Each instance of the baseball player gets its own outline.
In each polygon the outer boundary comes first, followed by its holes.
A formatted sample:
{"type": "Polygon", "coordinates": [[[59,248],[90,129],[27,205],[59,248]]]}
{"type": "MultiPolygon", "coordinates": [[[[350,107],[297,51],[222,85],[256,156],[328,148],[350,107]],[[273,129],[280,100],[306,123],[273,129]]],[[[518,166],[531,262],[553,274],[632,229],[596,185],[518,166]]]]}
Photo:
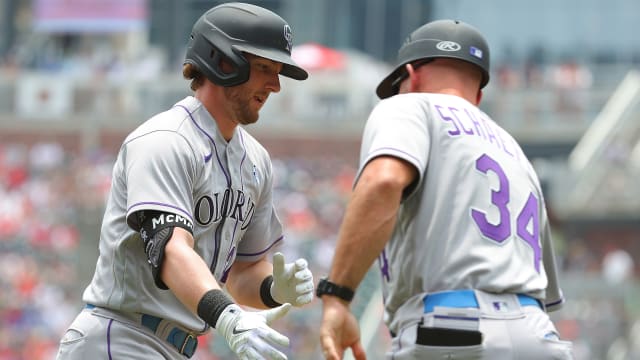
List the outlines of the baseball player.
{"type": "Polygon", "coordinates": [[[126,138],[120,150],[113,170],[112,187],[103,221],[99,246],[100,253],[93,279],[82,295],[86,305],[62,337],[57,359],[182,359],[191,357],[197,349],[197,337],[213,327],[241,359],[287,359],[282,350],[288,346],[289,339],[268,325],[286,313],[291,306],[301,306],[312,301],[314,282],[305,259],[287,263],[281,253],[276,253],[271,264],[265,256],[283,242],[283,230],[272,203],[272,168],[268,152],[239,125],[255,124],[260,110],[271,93],[280,92],[279,74],[302,81],[309,75],[290,58],[292,39],[291,28],[281,17],[261,7],[239,3],[227,3],[210,9],[197,20],[190,35],[183,72],[195,93],[142,124],[126,138]],[[255,308],[250,312],[239,304],[255,308]]]}
{"type": "Polygon", "coordinates": [[[534,169],[515,140],[478,107],[484,86],[489,82],[489,48],[483,36],[474,28],[460,21],[438,20],[424,25],[413,32],[399,50],[397,67],[377,86],[377,95],[382,99],[369,116],[363,133],[359,170],[341,228],[329,276],[318,283],[316,293],[323,299],[323,316],[320,337],[325,359],[340,359],[346,348],[351,348],[356,359],[366,359],[360,340],[357,321],[349,310],[349,304],[360,281],[376,258],[380,266],[385,307],[384,320],[392,335],[392,346],[386,357],[391,359],[571,359],[571,344],[561,340],[547,313],[558,308],[564,301],[558,282],[543,193],[534,169]]]}

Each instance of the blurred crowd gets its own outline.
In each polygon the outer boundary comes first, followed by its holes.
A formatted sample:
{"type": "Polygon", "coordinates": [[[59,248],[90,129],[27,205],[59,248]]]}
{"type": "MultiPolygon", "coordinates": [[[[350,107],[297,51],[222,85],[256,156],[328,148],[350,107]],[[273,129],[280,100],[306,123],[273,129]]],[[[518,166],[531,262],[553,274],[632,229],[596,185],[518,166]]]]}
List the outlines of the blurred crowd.
{"type": "Polygon", "coordinates": [[[520,65],[516,65],[505,62],[497,66],[495,71],[496,85],[501,91],[510,91],[522,89],[528,90],[533,89],[551,89],[554,95],[553,111],[560,114],[567,113],[579,113],[588,109],[588,103],[589,99],[587,90],[590,90],[594,82],[594,76],[590,67],[573,59],[547,64],[531,62],[526,62],[520,65]]]}
{"type": "Polygon", "coordinates": [[[78,216],[84,209],[103,206],[105,194],[109,186],[108,177],[112,160],[107,158],[81,157],[74,159],[57,143],[42,143],[30,147],[20,144],[1,144],[0,149],[0,252],[0,360],[25,359],[52,359],[59,337],[77,311],[77,257],[81,255],[77,251],[81,236],[78,225],[78,216]]]}
{"type": "MultiPolygon", "coordinates": [[[[54,141],[29,146],[18,143],[0,144],[0,291],[0,360],[48,360],[54,358],[59,338],[82,306],[81,292],[86,284],[78,272],[80,261],[94,263],[101,218],[86,221],[86,213],[100,217],[110,185],[111,168],[116,154],[104,151],[75,154],[54,141]]],[[[293,156],[273,159],[275,182],[275,196],[279,214],[286,228],[286,242],[282,250],[288,257],[301,256],[307,258],[316,278],[327,273],[338,228],[355,173],[356,165],[338,157],[308,159],[293,156]]],[[[634,314],[625,306],[616,306],[618,301],[626,301],[624,296],[615,298],[610,303],[601,286],[593,285],[597,292],[580,294],[561,316],[559,326],[563,336],[576,342],[579,359],[599,358],[593,354],[619,352],[632,333],[640,331],[632,321],[634,314]],[[612,338],[609,343],[600,343],[595,340],[612,338]]],[[[559,232],[559,258],[567,275],[579,273],[583,276],[602,280],[606,275],[613,281],[628,281],[633,275],[633,260],[622,252],[592,253],[579,241],[565,241],[559,232]]],[[[296,359],[321,359],[317,335],[321,313],[318,299],[305,308],[292,310],[287,317],[273,325],[291,338],[290,357],[296,359]]],[[[231,355],[225,344],[212,333],[202,337],[196,359],[201,360],[229,359],[231,355]]],[[[361,287],[353,305],[356,313],[363,314],[377,288],[377,270],[375,264],[361,287]]],[[[370,345],[371,359],[382,358],[382,353],[390,342],[384,326],[379,326],[370,345]]],[[[577,286],[571,282],[567,291],[569,298],[577,286]]],[[[374,302],[373,308],[378,317],[382,308],[374,302]]]]}

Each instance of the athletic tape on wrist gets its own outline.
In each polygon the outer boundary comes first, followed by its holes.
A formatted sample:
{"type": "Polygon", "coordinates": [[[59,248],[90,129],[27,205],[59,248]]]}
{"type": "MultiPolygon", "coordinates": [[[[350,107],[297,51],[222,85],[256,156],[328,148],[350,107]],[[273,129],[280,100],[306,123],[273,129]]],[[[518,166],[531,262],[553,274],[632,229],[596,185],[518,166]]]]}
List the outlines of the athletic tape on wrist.
{"type": "Polygon", "coordinates": [[[260,288],[260,296],[262,301],[266,306],[270,308],[274,308],[283,305],[274,300],[271,293],[271,289],[273,281],[273,276],[269,274],[263,281],[260,288]]]}
{"type": "Polygon", "coordinates": [[[197,308],[198,315],[211,326],[215,328],[219,317],[226,307],[235,303],[221,290],[213,289],[205,293],[199,302],[197,308]]]}

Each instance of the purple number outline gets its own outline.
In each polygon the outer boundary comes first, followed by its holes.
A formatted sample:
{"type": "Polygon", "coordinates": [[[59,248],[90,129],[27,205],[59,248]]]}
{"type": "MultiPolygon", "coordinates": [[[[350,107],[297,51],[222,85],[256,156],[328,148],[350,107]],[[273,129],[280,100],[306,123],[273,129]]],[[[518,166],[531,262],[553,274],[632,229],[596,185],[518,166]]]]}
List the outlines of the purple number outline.
{"type": "MultiPolygon", "coordinates": [[[[500,212],[500,222],[497,224],[492,224],[487,221],[486,213],[475,209],[471,209],[471,215],[482,234],[486,237],[496,242],[501,243],[510,237],[511,233],[511,216],[507,205],[510,200],[510,196],[509,181],[500,165],[493,159],[486,154],[484,154],[476,160],[476,169],[485,174],[489,171],[493,172],[498,176],[499,182],[499,190],[492,190],[491,198],[492,204],[496,206],[500,212]]],[[[516,218],[516,234],[532,248],[534,255],[534,266],[537,272],[540,273],[541,252],[539,222],[539,201],[531,192],[524,206],[516,218]],[[527,229],[527,225],[532,221],[532,233],[527,229]]]]}
{"type": "Polygon", "coordinates": [[[539,215],[539,204],[538,199],[531,192],[526,203],[517,218],[517,232],[518,236],[530,245],[534,253],[534,265],[537,272],[540,273],[540,265],[542,257],[541,244],[540,246],[539,215]],[[527,226],[531,220],[532,222],[532,234],[528,231],[527,226]]]}
{"type": "Polygon", "coordinates": [[[510,215],[509,210],[507,206],[510,200],[510,192],[508,180],[504,172],[498,163],[486,154],[483,154],[476,162],[476,169],[485,174],[489,171],[493,172],[498,176],[499,182],[499,190],[491,190],[491,201],[498,209],[500,213],[500,219],[498,224],[492,224],[487,220],[486,213],[475,209],[471,210],[472,216],[483,235],[499,243],[501,243],[511,236],[510,215]]]}

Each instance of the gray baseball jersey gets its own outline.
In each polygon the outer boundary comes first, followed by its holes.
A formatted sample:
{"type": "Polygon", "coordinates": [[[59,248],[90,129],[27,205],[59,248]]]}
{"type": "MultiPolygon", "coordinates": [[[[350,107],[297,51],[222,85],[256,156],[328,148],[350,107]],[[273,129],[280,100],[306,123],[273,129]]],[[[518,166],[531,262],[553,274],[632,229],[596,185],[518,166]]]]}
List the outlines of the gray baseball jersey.
{"type": "Polygon", "coordinates": [[[385,302],[385,322],[394,333],[410,320],[421,315],[425,293],[459,289],[475,289],[498,293],[506,292],[527,294],[544,301],[549,311],[562,304],[562,295],[557,282],[554,258],[544,200],[540,185],[532,166],[515,140],[480,109],[460,97],[440,94],[413,93],[395,96],[381,101],[371,113],[364,130],[361,152],[359,176],[365,165],[376,156],[389,155],[405,160],[418,170],[419,177],[415,185],[406,192],[398,214],[396,227],[379,260],[382,274],[385,302]]]}
{"type": "Polygon", "coordinates": [[[99,255],[93,280],[83,294],[83,301],[98,306],[127,312],[144,313],[171,320],[197,333],[208,328],[201,319],[189,311],[170,291],[159,289],[154,283],[134,214],[138,211],[151,209],[173,214],[178,219],[192,224],[196,251],[210,267],[217,281],[224,284],[229,269],[235,259],[256,260],[282,241],[282,227],[272,203],[272,169],[268,152],[241,127],[237,127],[231,140],[227,142],[218,131],[216,123],[200,102],[193,97],[186,97],[169,110],[155,116],[144,123],[127,137],[120,150],[113,171],[112,188],[102,225],[99,255]]]}

